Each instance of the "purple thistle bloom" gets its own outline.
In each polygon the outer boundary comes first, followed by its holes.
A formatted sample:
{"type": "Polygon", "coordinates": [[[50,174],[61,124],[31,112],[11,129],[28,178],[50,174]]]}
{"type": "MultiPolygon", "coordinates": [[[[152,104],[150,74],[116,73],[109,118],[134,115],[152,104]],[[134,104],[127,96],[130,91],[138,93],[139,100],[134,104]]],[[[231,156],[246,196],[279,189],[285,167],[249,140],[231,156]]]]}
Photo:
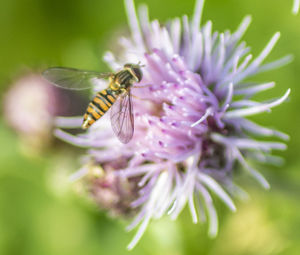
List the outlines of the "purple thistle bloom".
{"type": "MultiPolygon", "coordinates": [[[[158,219],[167,213],[172,219],[176,219],[185,206],[189,207],[193,222],[209,220],[209,235],[213,237],[218,233],[218,220],[211,193],[220,198],[232,211],[237,210],[230,196],[244,196],[245,192],[232,181],[233,166],[239,163],[248,174],[256,179],[266,190],[270,186],[263,176],[249,164],[247,159],[276,164],[280,163],[280,158],[271,155],[272,150],[286,150],[285,143],[260,141],[257,137],[277,137],[287,141],[288,136],[278,131],[261,126],[247,119],[248,116],[268,111],[286,100],[290,92],[290,89],[279,99],[263,102],[256,102],[252,97],[258,93],[274,87],[274,82],[249,82],[248,78],[256,74],[282,66],[292,60],[290,55],[270,63],[262,64],[275,45],[281,34],[276,33],[257,57],[253,60],[246,43],[240,41],[252,19],[248,15],[234,33],[227,31],[223,33],[212,32],[212,21],[200,26],[204,0],[196,1],[195,11],[191,22],[186,15],[182,19],[176,18],[168,22],[164,27],[156,20],[149,22],[147,7],[143,5],[139,10],[139,19],[137,18],[133,1],[125,0],[132,38],[121,38],[120,42],[124,49],[116,57],[109,51],[104,58],[113,70],[118,70],[126,63],[141,63],[145,65],[143,69],[144,77],[140,84],[143,88],[132,88],[135,119],[135,133],[130,143],[125,145],[121,144],[113,134],[106,116],[91,127],[86,133],[74,136],[59,129],[55,130],[57,136],[75,145],[88,148],[87,163],[92,160],[103,167],[104,172],[107,166],[114,169],[113,173],[117,176],[138,182],[138,198],[130,204],[132,208],[140,208],[136,218],[128,228],[130,230],[138,226],[138,231],[127,249],[132,249],[144,233],[151,219],[158,219]]],[[[61,119],[60,128],[80,126],[82,117],[70,119],[61,119]]],[[[72,177],[78,178],[88,173],[88,169],[84,167],[72,177]]]]}
{"type": "Polygon", "coordinates": [[[56,125],[56,116],[65,115],[71,116],[80,112],[79,108],[86,103],[84,99],[76,95],[71,91],[62,90],[52,85],[46,81],[38,74],[33,73],[29,73],[15,80],[5,94],[3,100],[3,108],[4,118],[7,123],[19,136],[22,148],[26,154],[36,154],[53,144],[53,129],[56,125]],[[73,105],[75,101],[77,105],[73,105]]]}
{"type": "MultiPolygon", "coordinates": [[[[21,145],[25,153],[37,153],[51,145],[53,137],[54,117],[60,115],[74,114],[74,111],[70,111],[70,107],[68,107],[68,97],[66,91],[60,90],[50,84],[41,78],[39,74],[28,73],[14,81],[5,94],[2,102],[3,104],[3,108],[4,118],[7,123],[18,135],[20,139],[21,145]]],[[[72,100],[76,98],[73,97],[72,100]]]]}

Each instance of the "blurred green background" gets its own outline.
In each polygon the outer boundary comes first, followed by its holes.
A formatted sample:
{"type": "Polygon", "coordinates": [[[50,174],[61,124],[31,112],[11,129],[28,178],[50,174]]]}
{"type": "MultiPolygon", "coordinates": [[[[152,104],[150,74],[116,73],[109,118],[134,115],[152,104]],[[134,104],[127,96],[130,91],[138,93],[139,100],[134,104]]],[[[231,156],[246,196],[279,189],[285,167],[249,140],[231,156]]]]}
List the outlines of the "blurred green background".
{"type": "MultiPolygon", "coordinates": [[[[212,240],[207,237],[207,225],[193,225],[187,209],[180,217],[178,221],[172,222],[167,218],[151,224],[141,241],[130,254],[299,254],[300,248],[300,156],[300,112],[299,74],[300,66],[300,13],[297,17],[291,14],[292,0],[207,0],[205,6],[203,20],[212,19],[215,30],[222,31],[226,29],[234,30],[246,14],[251,14],[254,20],[244,38],[251,47],[256,56],[276,31],[281,31],[281,39],[267,60],[272,60],[291,52],[295,58],[292,63],[278,70],[260,75],[256,80],[269,81],[276,81],[276,88],[264,93],[262,98],[272,98],[283,94],[288,87],[293,91],[289,101],[269,113],[254,118],[263,125],[275,127],[289,134],[292,138],[288,143],[288,150],[280,153],[286,160],[285,164],[280,168],[265,166],[259,168],[271,183],[271,191],[265,191],[258,185],[244,177],[239,182],[249,192],[251,199],[246,202],[236,201],[238,210],[235,214],[231,213],[218,202],[216,204],[219,210],[220,230],[218,237],[212,240]]],[[[5,123],[1,114],[0,123],[0,255],[25,254],[62,255],[73,254],[127,254],[126,247],[134,233],[125,233],[126,222],[111,219],[101,212],[89,201],[80,197],[66,180],[66,176],[80,165],[71,158],[75,155],[67,145],[56,150],[47,150],[35,155],[24,152],[15,133],[5,123]]],[[[14,80],[30,70],[37,72],[48,66],[55,65],[69,66],[86,69],[107,70],[102,61],[102,54],[108,49],[116,33],[127,26],[123,2],[119,0],[104,1],[96,0],[2,0],[0,6],[0,92],[2,97],[14,80]]],[[[163,22],[169,18],[186,14],[192,15],[195,0],[148,0],[142,1],[138,0],[136,4],[144,2],[149,6],[151,18],[157,18],[163,22]]]]}

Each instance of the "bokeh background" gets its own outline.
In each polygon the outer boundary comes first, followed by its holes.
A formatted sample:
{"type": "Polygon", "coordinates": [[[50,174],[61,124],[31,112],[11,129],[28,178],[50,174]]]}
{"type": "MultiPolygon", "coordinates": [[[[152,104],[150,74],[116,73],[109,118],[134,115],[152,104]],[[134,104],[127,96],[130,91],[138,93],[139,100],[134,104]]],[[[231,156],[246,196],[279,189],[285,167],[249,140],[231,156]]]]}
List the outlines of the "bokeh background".
{"type": "MultiPolygon", "coordinates": [[[[254,118],[261,124],[277,128],[291,135],[287,151],[277,153],[285,158],[285,165],[278,167],[260,166],[261,171],[271,183],[271,191],[264,191],[259,185],[242,175],[238,181],[248,192],[250,196],[249,201],[236,201],[238,211],[232,215],[221,203],[216,202],[219,211],[220,229],[218,237],[212,240],[207,237],[207,228],[205,224],[193,225],[187,209],[176,222],[172,222],[167,218],[153,222],[140,242],[130,254],[248,254],[299,254],[300,248],[300,131],[300,101],[299,82],[300,60],[300,13],[297,17],[291,14],[292,0],[206,0],[203,21],[212,20],[215,30],[235,29],[246,14],[251,14],[254,20],[244,38],[251,47],[256,56],[276,31],[281,31],[281,39],[267,60],[273,60],[289,53],[294,54],[294,62],[278,70],[259,75],[256,80],[265,81],[276,81],[277,87],[262,94],[263,99],[280,96],[290,87],[292,91],[290,100],[271,112],[254,118]]],[[[102,212],[88,199],[76,192],[82,187],[69,184],[66,177],[79,167],[78,155],[82,152],[57,141],[52,141],[50,146],[40,146],[36,149],[30,149],[7,123],[1,113],[0,122],[0,254],[6,255],[41,254],[45,255],[108,254],[127,254],[126,246],[134,234],[125,232],[126,221],[112,219],[102,212]]],[[[103,53],[113,45],[117,34],[121,31],[126,33],[127,26],[123,0],[101,0],[0,0],[0,95],[2,99],[11,86],[21,77],[32,72],[38,73],[48,66],[56,65],[106,71],[107,67],[102,60],[103,53]]],[[[163,22],[172,17],[192,14],[195,0],[136,0],[136,4],[145,3],[149,6],[151,18],[157,18],[163,22]]],[[[1,102],[1,112],[5,111],[1,102]]]]}

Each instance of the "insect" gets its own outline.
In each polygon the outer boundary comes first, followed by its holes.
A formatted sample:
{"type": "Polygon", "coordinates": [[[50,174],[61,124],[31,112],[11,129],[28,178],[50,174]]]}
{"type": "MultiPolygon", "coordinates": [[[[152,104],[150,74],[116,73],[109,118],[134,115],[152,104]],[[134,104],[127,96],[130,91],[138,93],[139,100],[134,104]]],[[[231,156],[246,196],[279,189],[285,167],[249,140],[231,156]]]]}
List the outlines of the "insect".
{"type": "Polygon", "coordinates": [[[131,91],[132,85],[141,81],[143,75],[140,64],[125,64],[123,69],[115,73],[103,73],[91,71],[77,70],[79,69],[60,67],[53,67],[45,70],[42,75],[46,80],[59,87],[74,90],[80,90],[87,89],[92,87],[91,81],[94,79],[108,79],[109,83],[107,87],[96,94],[96,95],[89,104],[84,115],[83,120],[82,128],[85,129],[89,128],[93,123],[99,119],[111,108],[110,117],[113,131],[122,143],[128,143],[132,138],[134,131],[134,118],[132,106],[131,91]]]}

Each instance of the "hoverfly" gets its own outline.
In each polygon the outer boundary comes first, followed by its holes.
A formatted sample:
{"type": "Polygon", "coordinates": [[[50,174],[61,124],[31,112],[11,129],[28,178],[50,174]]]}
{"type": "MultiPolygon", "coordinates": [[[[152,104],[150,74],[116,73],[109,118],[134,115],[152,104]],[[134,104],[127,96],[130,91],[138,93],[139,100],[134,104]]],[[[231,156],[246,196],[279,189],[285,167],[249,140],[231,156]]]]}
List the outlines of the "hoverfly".
{"type": "Polygon", "coordinates": [[[89,104],[83,118],[82,128],[85,129],[89,128],[93,123],[99,119],[111,108],[110,116],[112,128],[119,140],[123,143],[128,143],[132,138],[134,130],[134,118],[132,106],[131,92],[130,92],[132,85],[136,82],[140,82],[143,76],[140,64],[125,64],[123,69],[116,73],[103,73],[91,71],[77,70],[79,69],[60,67],[53,67],[46,70],[42,74],[44,78],[56,86],[67,89],[78,90],[88,89],[92,86],[91,81],[94,79],[108,79],[109,83],[107,89],[100,90],[89,104]]]}

